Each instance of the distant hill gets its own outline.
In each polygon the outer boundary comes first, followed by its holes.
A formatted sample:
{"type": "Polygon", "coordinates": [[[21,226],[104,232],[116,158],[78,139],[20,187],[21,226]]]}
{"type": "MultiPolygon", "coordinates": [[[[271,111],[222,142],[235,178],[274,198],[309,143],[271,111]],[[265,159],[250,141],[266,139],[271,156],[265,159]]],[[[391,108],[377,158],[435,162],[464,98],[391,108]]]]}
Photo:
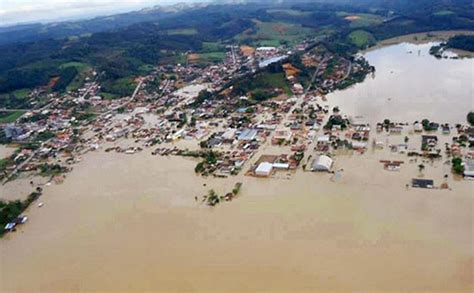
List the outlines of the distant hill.
{"type": "Polygon", "coordinates": [[[53,77],[67,75],[63,80],[70,80],[75,71],[64,69],[64,64],[79,64],[91,67],[100,72],[104,72],[103,77],[108,83],[146,73],[142,69],[161,63],[182,62],[184,52],[199,52],[228,43],[250,44],[255,45],[288,43],[301,36],[314,36],[325,41],[327,46],[340,53],[352,54],[359,49],[372,45],[379,40],[405,34],[433,30],[474,29],[474,6],[467,0],[365,0],[351,1],[347,0],[327,1],[320,0],[311,2],[282,1],[276,4],[272,1],[262,1],[258,3],[215,5],[178,5],[170,7],[155,7],[138,11],[84,21],[24,25],[0,29],[0,94],[46,84],[53,77]]]}
{"type": "Polygon", "coordinates": [[[9,44],[19,42],[30,42],[53,38],[55,39],[69,37],[78,37],[94,33],[115,30],[129,26],[137,23],[148,22],[155,22],[164,18],[173,16],[187,10],[200,8],[204,5],[193,4],[187,5],[180,4],[166,7],[157,6],[127,13],[118,14],[110,16],[94,17],[96,18],[74,21],[54,22],[45,24],[39,23],[18,25],[6,27],[0,27],[0,45],[9,44]]]}

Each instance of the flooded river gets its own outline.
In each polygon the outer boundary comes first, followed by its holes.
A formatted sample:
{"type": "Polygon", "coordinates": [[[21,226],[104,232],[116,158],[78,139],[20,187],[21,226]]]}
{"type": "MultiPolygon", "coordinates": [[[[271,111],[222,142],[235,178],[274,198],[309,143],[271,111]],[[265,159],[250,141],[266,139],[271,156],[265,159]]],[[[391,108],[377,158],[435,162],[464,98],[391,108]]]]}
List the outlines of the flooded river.
{"type": "Polygon", "coordinates": [[[353,116],[360,116],[367,117],[368,122],[374,123],[382,121],[386,118],[398,122],[412,122],[426,118],[441,123],[465,123],[467,113],[474,108],[474,59],[437,59],[429,54],[429,48],[436,43],[416,44],[402,43],[376,49],[365,53],[365,57],[376,69],[374,76],[368,76],[364,82],[342,91],[338,91],[328,95],[330,102],[335,105],[339,105],[342,111],[353,116]]]}

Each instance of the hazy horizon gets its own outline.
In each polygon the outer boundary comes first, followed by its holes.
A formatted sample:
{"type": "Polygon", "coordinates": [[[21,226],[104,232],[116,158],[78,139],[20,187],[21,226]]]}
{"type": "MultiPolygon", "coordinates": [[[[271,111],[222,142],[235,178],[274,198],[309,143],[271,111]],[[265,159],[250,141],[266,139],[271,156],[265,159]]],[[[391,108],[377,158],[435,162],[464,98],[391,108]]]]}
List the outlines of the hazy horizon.
{"type": "Polygon", "coordinates": [[[80,0],[0,0],[0,26],[11,26],[19,24],[23,24],[39,22],[49,22],[71,20],[121,13],[158,5],[167,5],[182,2],[207,2],[204,0],[199,1],[195,0],[101,0],[90,0],[86,1],[80,0]]]}

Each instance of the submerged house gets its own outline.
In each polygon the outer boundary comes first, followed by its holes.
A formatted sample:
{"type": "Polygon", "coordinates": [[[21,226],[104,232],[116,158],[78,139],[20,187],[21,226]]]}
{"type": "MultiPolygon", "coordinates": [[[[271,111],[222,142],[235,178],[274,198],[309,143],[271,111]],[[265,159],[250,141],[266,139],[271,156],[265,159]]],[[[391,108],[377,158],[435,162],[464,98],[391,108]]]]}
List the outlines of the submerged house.
{"type": "Polygon", "coordinates": [[[463,176],[464,174],[464,179],[469,180],[474,180],[474,162],[470,161],[466,161],[464,164],[464,169],[463,176]]]}
{"type": "Polygon", "coordinates": [[[412,179],[412,187],[417,188],[421,188],[430,189],[434,188],[434,181],[430,179],[412,179]]]}

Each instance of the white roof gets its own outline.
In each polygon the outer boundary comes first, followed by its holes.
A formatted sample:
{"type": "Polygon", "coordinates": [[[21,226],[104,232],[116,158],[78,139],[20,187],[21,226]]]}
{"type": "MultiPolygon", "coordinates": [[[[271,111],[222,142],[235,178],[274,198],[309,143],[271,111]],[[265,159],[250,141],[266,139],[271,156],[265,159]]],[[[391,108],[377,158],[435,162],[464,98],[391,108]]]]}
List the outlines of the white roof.
{"type": "Polygon", "coordinates": [[[229,140],[234,138],[236,131],[236,129],[232,129],[230,128],[225,131],[225,132],[222,136],[223,139],[225,139],[229,140]]]}
{"type": "Polygon", "coordinates": [[[353,148],[357,148],[355,149],[361,148],[365,148],[367,147],[367,143],[355,141],[353,141],[352,144],[353,148]]]}
{"type": "Polygon", "coordinates": [[[273,168],[273,164],[266,162],[264,162],[260,164],[255,171],[257,175],[258,174],[270,174],[273,168]]]}
{"type": "Polygon", "coordinates": [[[289,169],[289,164],[287,163],[274,163],[273,166],[276,169],[289,169]]]}
{"type": "Polygon", "coordinates": [[[322,136],[320,136],[317,138],[317,142],[328,142],[330,141],[330,137],[326,135],[322,136]]]}
{"type": "Polygon", "coordinates": [[[249,141],[255,139],[257,135],[257,130],[253,129],[245,129],[245,130],[241,132],[242,133],[238,136],[238,140],[245,140],[249,141]]]}
{"type": "Polygon", "coordinates": [[[269,46],[265,47],[259,47],[255,50],[259,51],[263,51],[276,50],[276,47],[272,47],[269,46]]]}
{"type": "Polygon", "coordinates": [[[328,171],[332,167],[333,161],[330,157],[323,155],[322,155],[315,159],[315,161],[313,163],[312,169],[318,171],[328,171]]]}

